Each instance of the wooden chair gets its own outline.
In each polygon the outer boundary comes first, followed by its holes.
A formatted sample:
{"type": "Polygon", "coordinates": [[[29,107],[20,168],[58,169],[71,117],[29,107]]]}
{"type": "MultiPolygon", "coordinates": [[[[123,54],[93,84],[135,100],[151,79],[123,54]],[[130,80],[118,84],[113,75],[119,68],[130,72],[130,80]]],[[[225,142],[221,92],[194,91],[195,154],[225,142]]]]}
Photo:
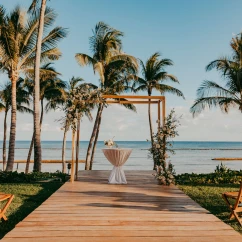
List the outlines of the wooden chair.
{"type": "Polygon", "coordinates": [[[242,181],[240,184],[240,188],[238,192],[226,192],[222,194],[222,196],[229,208],[231,212],[229,218],[230,219],[234,218],[234,216],[239,223],[242,227],[242,219],[239,214],[242,213],[242,181]],[[234,200],[235,200],[234,204],[231,203],[229,199],[234,200]]]}
{"type": "Polygon", "coordinates": [[[0,221],[3,218],[6,222],[7,218],[6,216],[5,213],[12,201],[14,197],[14,195],[10,194],[8,194],[0,193],[0,202],[5,201],[6,201],[6,203],[3,208],[4,209],[0,209],[0,221]]]}

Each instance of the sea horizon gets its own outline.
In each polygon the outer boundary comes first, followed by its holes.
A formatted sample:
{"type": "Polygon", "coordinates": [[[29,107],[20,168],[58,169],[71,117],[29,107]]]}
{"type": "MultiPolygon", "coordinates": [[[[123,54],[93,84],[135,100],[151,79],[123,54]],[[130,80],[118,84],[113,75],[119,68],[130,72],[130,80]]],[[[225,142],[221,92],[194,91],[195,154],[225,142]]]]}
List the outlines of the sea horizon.
{"type": "MultiPolygon", "coordinates": [[[[217,165],[221,164],[221,161],[211,160],[215,158],[235,158],[242,157],[242,142],[238,141],[173,141],[173,146],[175,154],[170,156],[169,160],[174,166],[177,174],[184,173],[208,173],[214,171],[217,165]]],[[[152,160],[149,156],[150,141],[115,141],[120,148],[129,148],[133,149],[129,159],[124,166],[124,170],[152,170],[153,166],[152,160]]],[[[61,160],[62,140],[54,140],[41,141],[42,147],[42,160],[61,160]]],[[[111,170],[112,166],[106,159],[102,152],[102,148],[105,148],[103,141],[98,141],[95,154],[93,168],[95,170],[111,170]]],[[[15,148],[15,160],[26,160],[31,140],[17,140],[15,148]]],[[[242,169],[242,161],[223,161],[222,163],[226,165],[229,169],[238,170],[242,169]]],[[[61,169],[62,164],[48,164],[42,163],[42,171],[49,171],[53,172],[61,169]]],[[[90,141],[80,141],[79,155],[79,159],[85,159],[88,143],[90,141]]],[[[71,160],[71,141],[66,141],[66,160],[71,160]]],[[[15,168],[19,171],[24,171],[24,164],[19,164],[18,167],[15,163],[15,168]]],[[[80,164],[79,167],[80,171],[84,169],[84,164],[80,164]]],[[[2,141],[0,141],[0,149],[2,152],[2,141]]],[[[33,158],[33,151],[32,153],[32,160],[33,158]]]]}

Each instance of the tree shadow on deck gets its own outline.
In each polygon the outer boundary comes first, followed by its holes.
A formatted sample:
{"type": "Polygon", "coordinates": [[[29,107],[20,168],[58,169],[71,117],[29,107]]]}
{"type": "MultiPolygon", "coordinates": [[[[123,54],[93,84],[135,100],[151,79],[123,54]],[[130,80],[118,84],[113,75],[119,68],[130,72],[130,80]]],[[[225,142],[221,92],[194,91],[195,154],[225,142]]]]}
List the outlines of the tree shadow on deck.
{"type": "Polygon", "coordinates": [[[125,192],[111,191],[107,192],[97,191],[89,191],[85,192],[79,192],[86,195],[101,197],[110,197],[112,202],[102,203],[92,203],[82,204],[81,206],[99,207],[112,208],[134,209],[146,211],[174,211],[184,213],[194,212],[201,213],[209,213],[187,196],[182,197],[180,196],[174,196],[174,192],[170,198],[168,193],[167,196],[159,196],[149,195],[142,193],[125,192]],[[117,203],[134,203],[134,205],[130,204],[114,204],[117,203]]]}

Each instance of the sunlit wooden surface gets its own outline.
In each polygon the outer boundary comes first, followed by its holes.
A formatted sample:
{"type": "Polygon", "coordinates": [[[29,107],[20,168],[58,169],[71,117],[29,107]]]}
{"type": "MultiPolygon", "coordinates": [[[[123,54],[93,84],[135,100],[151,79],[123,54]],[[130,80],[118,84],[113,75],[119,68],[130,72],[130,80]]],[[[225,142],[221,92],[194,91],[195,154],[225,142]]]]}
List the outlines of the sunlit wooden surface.
{"type": "Polygon", "coordinates": [[[83,171],[79,173],[79,180],[73,183],[67,182],[55,193],[30,215],[17,225],[15,229],[10,232],[4,237],[3,242],[12,241],[23,242],[34,241],[59,242],[70,241],[75,242],[79,241],[88,242],[159,242],[163,241],[170,242],[205,242],[242,241],[242,236],[217,218],[201,207],[177,188],[175,186],[165,187],[157,185],[152,175],[152,171],[125,171],[128,185],[110,185],[106,183],[109,175],[109,171],[83,171]]]}

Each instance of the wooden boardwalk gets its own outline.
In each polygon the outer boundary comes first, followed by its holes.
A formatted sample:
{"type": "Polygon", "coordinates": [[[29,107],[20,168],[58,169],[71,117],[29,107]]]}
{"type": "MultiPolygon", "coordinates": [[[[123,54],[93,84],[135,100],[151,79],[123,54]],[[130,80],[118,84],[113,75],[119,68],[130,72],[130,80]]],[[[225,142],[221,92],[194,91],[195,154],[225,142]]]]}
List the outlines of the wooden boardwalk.
{"type": "Polygon", "coordinates": [[[21,222],[10,232],[3,238],[2,242],[8,242],[12,241],[16,242],[62,242],[66,241],[77,242],[145,242],[158,242],[162,241],[171,242],[209,242],[242,241],[242,236],[217,218],[201,207],[187,196],[175,186],[165,187],[156,185],[155,179],[151,176],[152,172],[142,171],[126,171],[128,185],[107,185],[108,171],[84,171],[79,173],[80,177],[78,181],[72,184],[67,182],[55,193],[39,207],[21,222]]]}

